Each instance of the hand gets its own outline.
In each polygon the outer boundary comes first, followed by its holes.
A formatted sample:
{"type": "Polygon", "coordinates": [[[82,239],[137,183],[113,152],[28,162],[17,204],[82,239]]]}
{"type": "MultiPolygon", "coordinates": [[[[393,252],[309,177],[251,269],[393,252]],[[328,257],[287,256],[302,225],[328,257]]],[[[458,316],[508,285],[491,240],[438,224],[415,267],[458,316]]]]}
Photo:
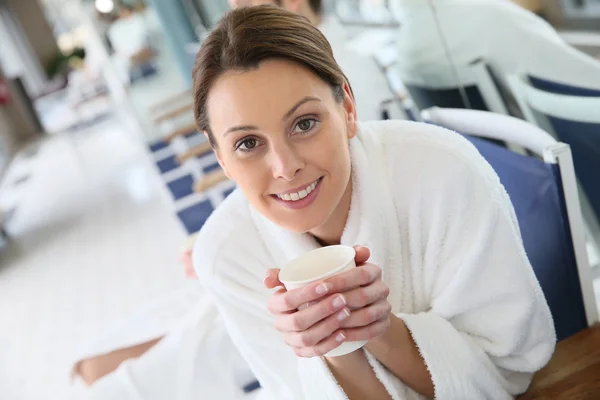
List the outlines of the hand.
{"type": "Polygon", "coordinates": [[[270,269],[264,282],[267,289],[279,287],[268,302],[268,309],[275,317],[275,328],[282,333],[284,341],[301,357],[311,357],[322,356],[347,341],[371,340],[384,334],[389,329],[391,307],[387,300],[389,289],[381,279],[381,269],[377,266],[367,262],[371,252],[365,247],[355,246],[357,268],[342,274],[287,292],[278,278],[279,269],[270,269]],[[298,310],[305,303],[308,307],[298,310]]]}

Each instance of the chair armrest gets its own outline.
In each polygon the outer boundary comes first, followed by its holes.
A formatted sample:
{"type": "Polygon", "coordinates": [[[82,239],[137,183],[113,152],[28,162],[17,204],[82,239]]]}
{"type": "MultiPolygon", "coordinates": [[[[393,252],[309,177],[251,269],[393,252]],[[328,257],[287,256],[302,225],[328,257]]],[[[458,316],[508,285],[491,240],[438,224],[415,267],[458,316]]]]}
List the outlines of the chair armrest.
{"type": "Polygon", "coordinates": [[[194,132],[197,131],[197,127],[195,123],[193,123],[177,129],[169,133],[164,139],[167,143],[169,143],[179,136],[183,136],[194,132]]]}
{"type": "Polygon", "coordinates": [[[160,116],[155,118],[154,121],[155,124],[158,124],[166,120],[172,119],[182,115],[190,111],[193,111],[194,107],[193,104],[185,104],[160,116]]]}
{"type": "Polygon", "coordinates": [[[178,93],[163,100],[158,103],[154,104],[149,107],[151,113],[159,112],[163,109],[170,106],[171,104],[180,100],[185,97],[190,98],[193,96],[192,90],[189,89],[182,92],[178,93]]]}
{"type": "Polygon", "coordinates": [[[223,170],[219,169],[206,175],[204,178],[198,181],[194,185],[194,191],[197,193],[202,193],[218,184],[219,183],[228,180],[228,178],[223,170]]]}
{"type": "Polygon", "coordinates": [[[209,142],[206,142],[190,149],[182,154],[177,156],[177,161],[180,165],[188,160],[205,154],[211,151],[212,149],[209,142]]]}

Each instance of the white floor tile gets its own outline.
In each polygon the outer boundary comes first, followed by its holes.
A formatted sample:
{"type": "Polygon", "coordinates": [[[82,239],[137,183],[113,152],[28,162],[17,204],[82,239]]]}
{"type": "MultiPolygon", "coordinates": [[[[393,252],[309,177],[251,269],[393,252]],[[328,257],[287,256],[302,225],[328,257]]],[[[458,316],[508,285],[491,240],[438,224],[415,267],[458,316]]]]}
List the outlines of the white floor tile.
{"type": "Polygon", "coordinates": [[[164,187],[143,145],[122,129],[117,120],[73,135],[60,135],[49,138],[41,144],[38,154],[31,158],[17,158],[0,187],[0,207],[4,209],[16,206],[16,212],[8,227],[13,242],[0,253],[0,399],[20,400],[43,399],[67,400],[69,392],[68,368],[78,350],[86,341],[152,298],[183,284],[184,276],[178,263],[179,251],[186,234],[176,218],[164,187]],[[10,181],[24,175],[31,175],[27,182],[11,187],[10,181]]]}

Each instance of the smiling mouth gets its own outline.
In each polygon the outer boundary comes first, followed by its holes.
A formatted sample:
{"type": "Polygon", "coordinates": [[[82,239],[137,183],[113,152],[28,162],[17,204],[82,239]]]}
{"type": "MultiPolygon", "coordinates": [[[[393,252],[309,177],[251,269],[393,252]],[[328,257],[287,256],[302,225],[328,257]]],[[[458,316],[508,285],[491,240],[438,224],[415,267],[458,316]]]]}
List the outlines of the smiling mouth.
{"type": "Polygon", "coordinates": [[[293,202],[301,200],[307,197],[311,192],[315,190],[320,181],[321,181],[322,177],[308,185],[303,189],[296,192],[281,194],[273,195],[283,201],[293,202]]]}

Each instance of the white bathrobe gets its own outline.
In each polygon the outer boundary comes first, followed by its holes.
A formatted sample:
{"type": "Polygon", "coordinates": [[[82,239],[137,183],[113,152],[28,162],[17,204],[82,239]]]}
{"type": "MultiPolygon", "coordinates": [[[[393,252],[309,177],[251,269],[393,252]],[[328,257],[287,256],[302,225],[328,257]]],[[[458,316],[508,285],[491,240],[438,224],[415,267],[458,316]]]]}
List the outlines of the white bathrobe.
{"type": "MultiPolygon", "coordinates": [[[[524,251],[513,209],[497,176],[472,145],[459,135],[435,126],[397,121],[362,123],[358,136],[350,141],[354,184],[350,213],[341,242],[346,245],[367,245],[372,251],[371,261],[383,268],[384,280],[391,289],[389,299],[394,314],[403,320],[411,332],[432,376],[437,398],[445,400],[507,399],[526,390],[533,374],[547,363],[555,347],[555,333],[549,309],[524,251]]],[[[291,259],[316,247],[317,243],[309,235],[289,232],[266,219],[251,207],[239,191],[229,197],[211,217],[200,234],[194,250],[194,265],[200,280],[210,292],[234,342],[262,385],[261,399],[346,399],[345,394],[321,358],[299,359],[283,341],[266,306],[271,292],[263,288],[263,279],[268,268],[282,267],[291,259]]],[[[393,399],[419,399],[419,395],[394,376],[367,352],[371,365],[393,399]]]]}

